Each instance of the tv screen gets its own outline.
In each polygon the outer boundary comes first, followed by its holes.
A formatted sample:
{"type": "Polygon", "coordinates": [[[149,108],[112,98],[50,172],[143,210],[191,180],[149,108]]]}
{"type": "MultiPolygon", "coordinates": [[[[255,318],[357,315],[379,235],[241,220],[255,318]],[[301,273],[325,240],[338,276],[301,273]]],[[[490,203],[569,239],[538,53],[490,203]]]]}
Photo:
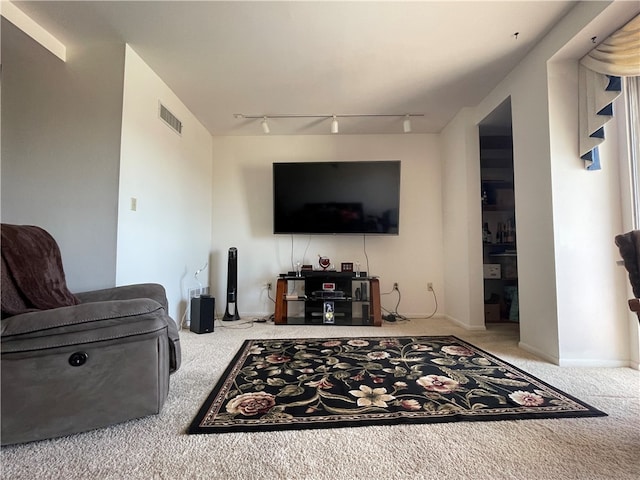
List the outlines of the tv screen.
{"type": "Polygon", "coordinates": [[[351,161],[347,162],[313,162],[273,163],[274,214],[274,234],[382,234],[397,235],[399,230],[400,174],[400,161],[351,161]]]}

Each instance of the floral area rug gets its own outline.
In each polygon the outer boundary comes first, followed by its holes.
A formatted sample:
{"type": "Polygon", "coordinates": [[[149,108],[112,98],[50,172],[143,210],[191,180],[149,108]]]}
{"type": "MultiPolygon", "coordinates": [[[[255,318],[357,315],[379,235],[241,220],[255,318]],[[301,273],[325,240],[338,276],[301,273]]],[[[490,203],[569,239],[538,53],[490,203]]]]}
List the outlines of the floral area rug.
{"type": "Polygon", "coordinates": [[[540,418],[607,416],[600,411],[484,351],[453,336],[433,336],[429,337],[381,337],[261,340],[246,340],[188,429],[191,434],[337,427],[409,423],[531,419],[540,418]]]}

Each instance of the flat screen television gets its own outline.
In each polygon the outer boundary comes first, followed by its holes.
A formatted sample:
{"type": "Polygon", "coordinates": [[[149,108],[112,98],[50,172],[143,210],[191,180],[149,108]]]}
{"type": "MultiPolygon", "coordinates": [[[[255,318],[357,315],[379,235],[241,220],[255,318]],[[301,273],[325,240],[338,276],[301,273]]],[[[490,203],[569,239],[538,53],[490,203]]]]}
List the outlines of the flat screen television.
{"type": "Polygon", "coordinates": [[[307,162],[273,163],[273,230],[275,234],[362,234],[399,235],[400,179],[400,161],[344,161],[342,162],[307,162]]]}

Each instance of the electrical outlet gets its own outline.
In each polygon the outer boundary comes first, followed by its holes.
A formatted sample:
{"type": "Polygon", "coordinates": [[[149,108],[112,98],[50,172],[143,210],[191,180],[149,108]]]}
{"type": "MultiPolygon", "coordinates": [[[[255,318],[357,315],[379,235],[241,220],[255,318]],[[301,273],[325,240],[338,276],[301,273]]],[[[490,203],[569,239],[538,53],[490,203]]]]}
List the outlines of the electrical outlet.
{"type": "Polygon", "coordinates": [[[433,291],[433,283],[428,281],[427,286],[428,291],[433,291]]]}
{"type": "Polygon", "coordinates": [[[266,283],[267,290],[271,290],[272,286],[273,285],[269,282],[270,283],[266,283]]]}
{"type": "Polygon", "coordinates": [[[397,282],[394,282],[393,286],[393,290],[398,290],[399,286],[397,282]]]}

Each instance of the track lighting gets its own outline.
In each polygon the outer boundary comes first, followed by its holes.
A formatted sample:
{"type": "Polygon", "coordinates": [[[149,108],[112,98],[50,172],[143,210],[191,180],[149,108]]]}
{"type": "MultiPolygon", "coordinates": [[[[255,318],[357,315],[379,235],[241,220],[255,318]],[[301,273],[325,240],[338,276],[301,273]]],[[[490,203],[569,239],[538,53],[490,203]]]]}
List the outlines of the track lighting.
{"type": "Polygon", "coordinates": [[[268,134],[270,133],[270,129],[269,126],[267,122],[267,118],[268,117],[264,116],[262,121],[261,124],[263,132],[263,133],[268,134]]]}
{"type": "Polygon", "coordinates": [[[424,117],[424,113],[392,114],[278,114],[266,115],[262,114],[258,115],[250,115],[237,113],[233,116],[238,119],[261,119],[261,126],[264,133],[267,134],[271,132],[267,121],[269,118],[288,119],[316,118],[323,119],[331,119],[330,130],[331,134],[337,134],[339,131],[338,117],[345,118],[383,117],[392,117],[403,118],[403,129],[404,133],[410,133],[412,130],[411,117],[424,117]]]}
{"type": "Polygon", "coordinates": [[[407,114],[403,122],[403,129],[404,133],[410,133],[411,131],[411,126],[410,115],[407,114]]]}

